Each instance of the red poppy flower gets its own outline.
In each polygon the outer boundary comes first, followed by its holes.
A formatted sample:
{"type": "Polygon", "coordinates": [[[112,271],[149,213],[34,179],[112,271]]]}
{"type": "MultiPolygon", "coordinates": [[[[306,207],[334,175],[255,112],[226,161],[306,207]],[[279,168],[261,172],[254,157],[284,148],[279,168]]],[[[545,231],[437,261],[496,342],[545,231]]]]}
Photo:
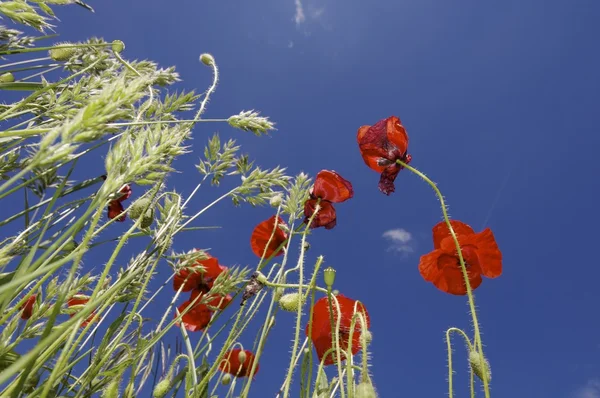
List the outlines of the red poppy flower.
{"type": "MultiPolygon", "coordinates": [[[[69,307],[79,305],[84,305],[88,303],[90,299],[86,298],[77,297],[73,297],[67,301],[68,308],[69,307]]],[[[95,320],[96,316],[95,311],[90,314],[90,315],[81,325],[81,327],[84,327],[95,320]]],[[[76,314],[69,314],[70,317],[72,317],[76,314]]]]}
{"type": "MultiPolygon", "coordinates": [[[[191,309],[186,313],[182,317],[182,321],[184,326],[187,330],[192,332],[204,330],[209,323],[211,319],[213,312],[206,304],[192,304],[192,299],[186,301],[177,308],[180,314],[184,312],[189,305],[193,305],[191,309]]],[[[179,322],[176,322],[176,325],[179,326],[179,322]]]]}
{"type": "Polygon", "coordinates": [[[217,258],[211,256],[207,254],[208,258],[204,260],[197,260],[195,265],[189,268],[183,268],[178,271],[173,280],[173,287],[176,292],[183,285],[183,292],[191,291],[192,289],[196,289],[207,292],[212,288],[215,279],[223,272],[228,269],[227,267],[220,265],[217,258]]]}
{"type": "Polygon", "coordinates": [[[284,250],[282,247],[278,252],[277,250],[288,238],[288,234],[279,227],[280,224],[286,226],[286,224],[280,217],[272,216],[272,217],[258,224],[253,231],[250,240],[252,252],[261,259],[264,253],[266,259],[273,255],[278,256],[284,254],[284,250]],[[267,247],[267,245],[272,234],[274,235],[267,247]]]}
{"type": "Polygon", "coordinates": [[[372,126],[362,126],[358,129],[357,138],[358,143],[361,154],[367,166],[381,174],[380,180],[378,185],[381,192],[388,195],[395,191],[394,182],[398,174],[404,167],[397,164],[395,160],[400,160],[407,164],[413,159],[407,152],[409,139],[405,129],[402,125],[400,119],[394,115],[385,119],[381,120],[372,126]]]}
{"type": "Polygon", "coordinates": [[[132,189],[130,185],[129,184],[125,184],[120,190],[119,192],[121,196],[117,199],[120,203],[121,202],[128,199],[132,194],[132,189]]]}
{"type": "MultiPolygon", "coordinates": [[[[328,350],[335,347],[335,341],[331,326],[328,297],[323,297],[316,302],[313,308],[312,329],[310,336],[320,361],[328,350]]],[[[364,311],[366,318],[368,328],[370,328],[370,318],[364,306],[354,300],[341,295],[336,296],[340,309],[341,316],[340,323],[339,337],[340,350],[348,350],[352,319],[355,313],[354,311],[356,303],[356,313],[364,311]]],[[[361,343],[360,339],[362,331],[360,321],[357,319],[355,323],[355,328],[352,337],[352,355],[356,355],[361,350],[361,343]]],[[[325,366],[336,363],[337,355],[335,352],[331,352],[323,362],[325,366]]],[[[334,302],[332,300],[332,306],[334,323],[337,322],[337,310],[334,302]]],[[[310,323],[307,323],[305,332],[308,337],[310,323]]],[[[341,352],[341,360],[346,359],[345,353],[341,352]]]]}
{"type": "MultiPolygon", "coordinates": [[[[440,290],[455,295],[463,295],[467,293],[456,248],[449,230],[445,222],[441,222],[432,228],[433,234],[434,250],[420,258],[419,271],[425,280],[431,282],[440,290]]],[[[478,234],[468,225],[456,220],[451,220],[450,222],[456,234],[462,250],[462,255],[466,265],[469,280],[472,290],[476,289],[482,282],[482,275],[492,279],[502,275],[502,255],[499,249],[492,231],[488,228],[478,234]]]]}
{"type": "MultiPolygon", "coordinates": [[[[223,359],[219,365],[219,369],[236,377],[245,377],[249,376],[255,359],[255,355],[251,351],[238,348],[235,348],[227,352],[226,352],[223,359]],[[245,352],[245,358],[243,362],[240,361],[240,352],[245,352]]],[[[255,376],[259,370],[259,364],[257,364],[254,371],[255,376]]]]}
{"type": "Polygon", "coordinates": [[[121,202],[117,200],[114,200],[110,201],[108,206],[107,215],[109,219],[113,219],[117,217],[118,216],[117,221],[122,222],[126,221],[126,213],[123,213],[123,211],[124,212],[124,208],[121,202]],[[122,212],[123,214],[120,216],[118,215],[121,214],[122,212]]]}
{"type": "Polygon", "coordinates": [[[315,217],[310,227],[312,228],[325,227],[325,229],[332,229],[336,224],[336,211],[331,203],[341,203],[353,197],[353,189],[351,183],[343,178],[334,171],[322,170],[317,174],[314,185],[310,193],[310,198],[305,202],[304,209],[305,218],[304,222],[307,223],[314,213],[318,202],[321,209],[315,217]]]}
{"type": "Polygon", "coordinates": [[[21,319],[26,320],[30,319],[32,315],[35,302],[36,302],[36,296],[37,295],[33,294],[28,297],[26,301],[21,307],[22,312],[21,315],[21,319]]]}

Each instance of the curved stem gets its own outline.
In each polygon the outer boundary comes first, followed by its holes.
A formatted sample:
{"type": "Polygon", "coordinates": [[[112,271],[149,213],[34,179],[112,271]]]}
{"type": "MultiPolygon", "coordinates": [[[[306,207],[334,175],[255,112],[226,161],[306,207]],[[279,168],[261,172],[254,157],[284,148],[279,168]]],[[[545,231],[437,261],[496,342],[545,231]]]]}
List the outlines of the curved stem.
{"type": "MultiPolygon", "coordinates": [[[[435,192],[439,200],[445,223],[448,227],[454,243],[457,250],[457,254],[459,258],[461,270],[466,287],[472,321],[473,323],[475,344],[480,355],[485,358],[483,351],[479,324],[477,316],[473,292],[470,284],[466,267],[458,239],[456,234],[450,222],[445,202],[443,196],[435,183],[424,174],[418,170],[399,160],[395,162],[418,176],[431,186],[435,192]]],[[[483,381],[485,396],[486,398],[490,398],[489,383],[485,377],[483,381]]]]}

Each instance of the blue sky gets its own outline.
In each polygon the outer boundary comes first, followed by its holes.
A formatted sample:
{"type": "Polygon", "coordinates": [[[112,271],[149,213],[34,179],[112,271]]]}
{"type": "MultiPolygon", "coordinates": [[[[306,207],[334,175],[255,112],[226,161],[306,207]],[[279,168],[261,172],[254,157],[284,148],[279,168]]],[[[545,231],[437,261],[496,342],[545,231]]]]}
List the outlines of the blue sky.
{"type": "MultiPolygon", "coordinates": [[[[354,184],[355,198],[337,206],[339,224],[332,231],[316,230],[310,239],[309,263],[320,253],[337,269],[337,288],[346,295],[364,302],[372,318],[372,379],[382,397],[440,397],[447,393],[444,331],[450,327],[471,328],[466,298],[446,295],[422,279],[418,271],[419,256],[432,250],[431,227],[441,220],[441,211],[430,187],[404,170],[396,181],[396,193],[388,198],[377,190],[378,175],[363,164],[355,140],[357,128],[395,114],[400,117],[409,134],[413,165],[437,181],[449,204],[451,216],[476,228],[491,227],[504,256],[504,273],[499,279],[485,280],[476,293],[484,341],[493,372],[492,391],[494,397],[600,398],[599,270],[597,264],[599,174],[596,152],[600,145],[597,116],[600,99],[600,57],[598,50],[600,7],[599,1],[509,0],[494,3],[469,0],[455,2],[371,0],[367,2],[298,0],[264,1],[181,2],[108,0],[94,3],[95,15],[75,6],[58,9],[60,40],[81,40],[91,36],[124,40],[128,59],[151,59],[163,66],[176,65],[184,81],[177,88],[204,90],[211,77],[208,69],[197,62],[199,53],[212,52],[220,66],[221,82],[205,117],[225,118],[243,109],[257,109],[277,122],[278,131],[269,138],[258,138],[222,125],[200,125],[194,132],[193,148],[199,152],[214,131],[236,139],[263,167],[287,166],[291,174],[334,169],[354,184]]],[[[221,230],[183,235],[173,246],[178,252],[196,247],[207,248],[226,265],[256,265],[248,241],[254,225],[272,215],[272,208],[234,208],[226,202],[205,215],[197,225],[221,225],[221,230]]],[[[251,396],[273,397],[283,380],[292,334],[292,316],[280,314],[251,396]]],[[[176,165],[182,173],[170,179],[171,186],[187,195],[200,177],[194,169],[199,153],[184,156],[176,165]]],[[[456,396],[467,394],[468,366],[462,343],[455,341],[456,396]]],[[[211,188],[195,198],[190,210],[201,208],[220,194],[211,188]]],[[[254,335],[241,342],[251,346],[254,335]]]]}

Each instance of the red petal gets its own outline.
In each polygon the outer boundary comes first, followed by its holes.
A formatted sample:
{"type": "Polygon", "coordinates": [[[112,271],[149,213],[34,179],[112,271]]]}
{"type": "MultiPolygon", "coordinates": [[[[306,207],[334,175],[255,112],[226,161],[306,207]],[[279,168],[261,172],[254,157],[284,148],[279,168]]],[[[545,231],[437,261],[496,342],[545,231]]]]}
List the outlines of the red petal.
{"type": "MultiPolygon", "coordinates": [[[[67,301],[67,306],[69,307],[77,305],[84,305],[88,303],[90,299],[84,298],[72,298],[67,301]]],[[[80,327],[84,327],[95,320],[95,311],[93,311],[87,319],[83,322],[82,323],[80,327]]],[[[72,317],[76,314],[69,314],[70,317],[72,317]]]]}
{"type": "MultiPolygon", "coordinates": [[[[258,224],[253,231],[250,240],[251,248],[254,254],[260,258],[264,255],[267,259],[273,255],[278,256],[284,254],[284,249],[282,248],[276,252],[280,245],[287,241],[288,237],[287,233],[280,228],[275,226],[276,216],[272,216],[272,217],[258,224]],[[271,237],[275,229],[275,232],[271,241],[267,248],[267,243],[271,237]]],[[[277,217],[277,225],[286,225],[284,221],[279,217],[277,217]]]]}
{"type": "Polygon", "coordinates": [[[408,147],[409,139],[405,129],[401,124],[401,122],[399,118],[395,116],[392,116],[386,119],[386,127],[387,137],[388,141],[398,149],[401,154],[406,154],[408,147]]]}
{"type": "MultiPolygon", "coordinates": [[[[312,223],[310,227],[312,228],[325,227],[325,229],[331,229],[335,227],[336,223],[336,213],[335,209],[331,203],[327,201],[321,200],[320,205],[320,209],[318,213],[314,218],[312,223]]],[[[304,222],[308,223],[315,211],[317,203],[317,199],[310,199],[305,202],[304,210],[305,218],[304,222]]]]}
{"type": "MultiPolygon", "coordinates": [[[[444,220],[434,226],[432,230],[433,234],[433,241],[435,249],[440,249],[442,240],[447,237],[451,236],[450,231],[444,220]]],[[[459,236],[461,235],[466,236],[475,234],[474,230],[468,225],[460,221],[456,220],[449,220],[456,235],[459,236]]]]}
{"type": "Polygon", "coordinates": [[[502,273],[502,254],[496,242],[492,231],[488,227],[483,231],[475,235],[475,243],[477,247],[477,252],[479,259],[481,268],[483,275],[489,278],[494,278],[500,276],[502,273]]]}
{"type": "Polygon", "coordinates": [[[335,203],[340,203],[353,197],[353,189],[351,183],[343,178],[334,171],[322,170],[317,174],[312,192],[313,196],[335,203]]]}
{"type": "Polygon", "coordinates": [[[124,222],[126,218],[126,213],[124,213],[124,208],[120,201],[116,200],[111,200],[113,201],[110,201],[108,206],[107,215],[109,219],[113,219],[117,217],[118,216],[117,221],[122,222],[124,222]],[[123,214],[119,216],[122,212],[123,214]]]}
{"type": "MultiPolygon", "coordinates": [[[[202,304],[194,304],[192,308],[188,312],[183,315],[182,320],[184,326],[187,330],[192,332],[196,331],[200,331],[206,328],[210,321],[213,313],[206,305],[202,304]]],[[[192,302],[188,300],[178,307],[178,310],[180,314],[184,312],[191,303],[192,302]]],[[[175,324],[179,327],[179,321],[175,324]]],[[[177,312],[174,316],[177,317],[177,312]]]]}
{"type": "Polygon", "coordinates": [[[25,303],[21,306],[22,313],[21,315],[21,319],[26,320],[30,319],[32,315],[35,302],[36,302],[36,296],[37,295],[33,294],[28,297],[28,298],[25,303]]]}
{"type": "Polygon", "coordinates": [[[128,199],[132,194],[132,189],[128,183],[121,188],[119,192],[122,196],[121,196],[117,199],[120,203],[121,202],[128,199]]]}

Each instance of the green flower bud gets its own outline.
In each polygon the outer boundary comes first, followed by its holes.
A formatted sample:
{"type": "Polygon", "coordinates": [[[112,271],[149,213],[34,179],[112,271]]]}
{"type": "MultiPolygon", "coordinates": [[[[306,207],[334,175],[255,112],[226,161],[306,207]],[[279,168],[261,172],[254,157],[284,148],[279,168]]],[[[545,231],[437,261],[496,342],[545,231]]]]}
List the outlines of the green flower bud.
{"type": "Polygon", "coordinates": [[[358,398],[377,398],[377,394],[373,386],[370,382],[366,381],[363,381],[357,385],[355,391],[355,397],[358,398]]]}
{"type": "Polygon", "coordinates": [[[246,355],[245,351],[241,350],[238,354],[238,359],[241,365],[242,364],[245,362],[245,361],[247,357],[247,353],[246,355]]]}
{"type": "Polygon", "coordinates": [[[215,61],[213,56],[212,55],[207,53],[204,53],[200,55],[200,61],[207,66],[213,66],[215,61]]]}
{"type": "Polygon", "coordinates": [[[298,293],[289,293],[282,296],[279,300],[279,305],[282,310],[292,312],[297,312],[300,305],[301,305],[300,301],[300,297],[298,293]]]}
{"type": "Polygon", "coordinates": [[[324,280],[325,284],[329,287],[332,287],[334,283],[335,279],[336,273],[335,269],[331,267],[327,267],[324,271],[324,280]]]}
{"type": "Polygon", "coordinates": [[[265,285],[268,281],[267,277],[263,274],[260,272],[258,271],[254,274],[256,274],[256,280],[261,284],[265,285]]]}
{"type": "Polygon", "coordinates": [[[478,351],[472,350],[469,354],[469,361],[471,368],[475,374],[484,382],[484,377],[486,377],[488,384],[491,380],[491,371],[489,363],[478,351]]]}
{"type": "Polygon", "coordinates": [[[372,342],[373,337],[372,332],[368,331],[370,330],[365,330],[361,332],[364,334],[365,339],[368,345],[369,344],[372,342]]]}
{"type": "Polygon", "coordinates": [[[221,384],[225,386],[229,385],[231,382],[232,378],[230,374],[226,373],[225,373],[222,378],[221,380],[221,384]]]}
{"type": "Polygon", "coordinates": [[[148,208],[144,214],[140,223],[140,228],[144,229],[149,227],[152,225],[154,218],[154,210],[152,207],[148,208]]]}
{"type": "Polygon", "coordinates": [[[166,377],[158,383],[156,385],[153,392],[153,398],[164,398],[170,390],[171,388],[171,381],[169,377],[166,377]]]}
{"type": "Polygon", "coordinates": [[[129,210],[129,215],[132,220],[136,220],[145,213],[148,208],[150,207],[151,203],[150,199],[146,198],[140,198],[142,199],[138,199],[135,203],[133,203],[129,210]]]}
{"type": "Polygon", "coordinates": [[[11,83],[15,81],[14,75],[12,73],[8,72],[0,75],[0,83],[11,83]]]}
{"type": "MultiPolygon", "coordinates": [[[[76,48],[51,48],[49,51],[49,55],[53,60],[58,61],[66,61],[70,59],[76,52],[76,48]]],[[[59,47],[72,45],[72,43],[64,42],[66,43],[58,43],[54,46],[59,47]]]]}
{"type": "Polygon", "coordinates": [[[114,40],[112,43],[111,48],[112,46],[112,51],[116,53],[120,53],[124,50],[125,46],[123,41],[119,40],[114,40]]]}
{"type": "Polygon", "coordinates": [[[283,197],[281,193],[277,193],[270,199],[269,203],[271,207],[275,208],[279,207],[282,203],[283,199],[283,197]]]}
{"type": "Polygon", "coordinates": [[[119,396],[119,389],[120,381],[119,379],[115,379],[109,382],[109,383],[103,391],[102,396],[102,398],[118,398],[119,396]]]}

